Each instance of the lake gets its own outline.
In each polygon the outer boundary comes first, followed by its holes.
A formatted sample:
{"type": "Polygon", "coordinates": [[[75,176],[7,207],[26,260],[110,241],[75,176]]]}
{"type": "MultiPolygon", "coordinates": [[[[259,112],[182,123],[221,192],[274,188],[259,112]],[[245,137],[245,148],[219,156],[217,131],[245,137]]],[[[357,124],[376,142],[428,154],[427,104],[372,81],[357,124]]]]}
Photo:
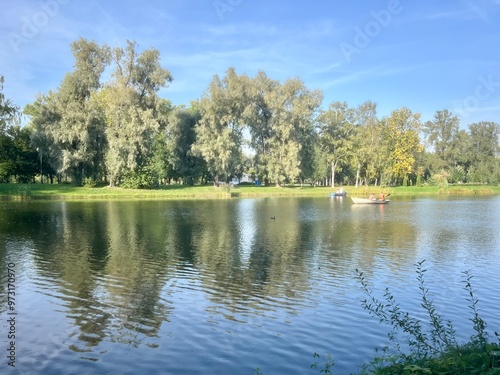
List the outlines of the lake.
{"type": "Polygon", "coordinates": [[[472,332],[462,272],[470,269],[481,310],[491,332],[500,330],[498,311],[500,303],[500,197],[472,197],[400,198],[387,205],[354,205],[346,198],[261,198],[214,200],[144,201],[56,201],[0,202],[0,373],[17,374],[253,374],[258,367],[262,374],[318,374],[320,370],[311,368],[314,353],[320,354],[320,365],[329,352],[336,361],[335,373],[357,372],[358,365],[373,358],[374,348],[386,345],[388,329],[362,309],[360,300],[365,297],[356,278],[355,269],[361,269],[379,297],[388,286],[403,307],[422,317],[414,264],[425,259],[427,282],[439,311],[454,322],[459,339],[467,340],[472,332]],[[14,354],[15,368],[8,365],[8,354],[14,354]]]}

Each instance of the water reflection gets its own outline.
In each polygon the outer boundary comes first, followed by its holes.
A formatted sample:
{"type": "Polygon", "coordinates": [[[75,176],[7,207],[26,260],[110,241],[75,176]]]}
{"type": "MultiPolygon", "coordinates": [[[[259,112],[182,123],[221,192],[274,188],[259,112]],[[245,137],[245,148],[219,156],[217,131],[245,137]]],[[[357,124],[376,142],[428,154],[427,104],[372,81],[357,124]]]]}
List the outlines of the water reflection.
{"type": "MultiPolygon", "coordinates": [[[[210,343],[214,351],[224,353],[228,337],[259,340],[253,331],[273,323],[277,338],[289,331],[292,321],[304,346],[318,342],[306,335],[310,332],[321,335],[326,326],[336,331],[330,340],[350,334],[341,330],[357,314],[351,306],[359,305],[359,292],[353,277],[355,267],[363,269],[368,278],[397,285],[397,279],[406,284],[414,262],[425,258],[444,269],[457,268],[456,259],[465,262],[497,259],[499,244],[499,199],[464,201],[409,200],[374,206],[355,206],[345,199],[258,199],[195,201],[141,201],[0,203],[0,279],[5,280],[6,263],[16,260],[20,277],[28,286],[26,308],[43,309],[48,319],[62,320],[66,330],[53,338],[59,351],[63,346],[87,361],[100,361],[118,345],[140,351],[175,345],[170,355],[181,355],[187,361],[195,346],[210,343]],[[313,313],[313,318],[300,318],[313,313]]],[[[4,281],[0,296],[0,313],[5,314],[6,296],[4,281]]],[[[33,327],[41,325],[34,314],[33,327]]],[[[26,353],[35,352],[36,341],[26,353]]],[[[229,345],[234,350],[238,345],[232,341],[229,345]]]]}

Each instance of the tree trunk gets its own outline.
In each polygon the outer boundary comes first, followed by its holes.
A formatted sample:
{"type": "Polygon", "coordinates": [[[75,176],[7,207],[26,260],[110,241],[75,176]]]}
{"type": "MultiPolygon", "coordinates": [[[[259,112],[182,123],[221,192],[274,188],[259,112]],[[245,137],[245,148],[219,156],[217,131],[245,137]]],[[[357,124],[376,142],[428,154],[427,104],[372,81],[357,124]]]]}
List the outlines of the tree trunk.
{"type": "Polygon", "coordinates": [[[360,168],[361,164],[359,162],[357,166],[356,179],[356,188],[358,188],[359,184],[360,172],[360,168]]]}
{"type": "Polygon", "coordinates": [[[335,174],[336,164],[333,160],[331,163],[331,174],[332,172],[331,181],[331,187],[334,188],[335,186],[335,174]]]}

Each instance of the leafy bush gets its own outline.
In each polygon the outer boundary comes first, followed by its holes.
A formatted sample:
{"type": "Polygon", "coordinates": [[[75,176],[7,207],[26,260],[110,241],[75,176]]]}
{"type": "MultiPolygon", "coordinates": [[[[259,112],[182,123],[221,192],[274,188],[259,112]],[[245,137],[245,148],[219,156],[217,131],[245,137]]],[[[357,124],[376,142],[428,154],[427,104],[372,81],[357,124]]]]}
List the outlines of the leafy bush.
{"type": "Polygon", "coordinates": [[[466,182],[466,172],[463,166],[459,165],[457,165],[451,170],[450,179],[452,183],[461,183],[466,182]]]}
{"type": "Polygon", "coordinates": [[[144,167],[134,171],[130,170],[124,173],[123,180],[120,186],[124,188],[133,189],[138,189],[153,188],[158,186],[158,178],[156,174],[152,169],[147,167],[144,167]]]}
{"type": "Polygon", "coordinates": [[[500,349],[500,343],[490,343],[486,327],[486,322],[480,317],[478,307],[478,300],[475,296],[471,282],[472,276],[468,271],[464,272],[464,288],[468,293],[466,300],[472,316],[471,320],[475,334],[470,337],[470,341],[464,344],[459,344],[456,339],[456,333],[451,321],[443,318],[437,311],[426,284],[425,277],[424,260],[416,264],[417,279],[419,286],[421,302],[420,306],[424,309],[428,319],[426,324],[401,309],[390,290],[386,287],[382,302],[377,298],[369,287],[362,271],[356,270],[358,279],[368,297],[362,301],[362,306],[370,315],[379,319],[380,323],[390,326],[391,330],[388,335],[392,347],[387,346],[377,352],[382,354],[363,367],[363,373],[376,374],[500,374],[500,369],[491,368],[491,352],[500,349]],[[405,353],[401,348],[401,335],[408,346],[411,353],[405,353]]]}
{"type": "Polygon", "coordinates": [[[96,181],[93,179],[89,177],[87,178],[85,178],[84,181],[83,186],[87,188],[95,188],[97,185],[96,181]]]}

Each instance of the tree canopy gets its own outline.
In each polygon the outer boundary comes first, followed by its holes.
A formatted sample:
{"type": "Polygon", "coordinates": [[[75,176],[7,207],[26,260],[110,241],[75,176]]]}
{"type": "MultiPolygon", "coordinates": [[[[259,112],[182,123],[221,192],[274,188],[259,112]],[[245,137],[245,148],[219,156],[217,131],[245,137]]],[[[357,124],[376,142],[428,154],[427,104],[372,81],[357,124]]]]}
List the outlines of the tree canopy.
{"type": "Polygon", "coordinates": [[[436,111],[433,119],[422,124],[420,113],[405,107],[393,110],[388,117],[377,116],[377,103],[369,100],[354,107],[344,101],[324,102],[321,90],[309,89],[299,77],[279,81],[260,71],[254,76],[238,73],[230,66],[223,76],[214,75],[205,92],[188,106],[176,106],[158,93],[173,81],[172,73],[163,65],[159,50],[152,48],[141,50],[135,41],[127,41],[124,47],[111,47],[81,38],[70,45],[74,60],[73,69],[65,74],[59,86],[38,96],[22,110],[30,123],[20,127],[20,109],[3,94],[4,77],[0,75],[0,181],[49,181],[68,179],[77,185],[93,182],[117,186],[145,188],[172,183],[195,184],[211,182],[216,186],[247,174],[264,183],[279,186],[298,182],[334,186],[338,184],[434,184],[442,181],[459,182],[500,183],[500,125],[490,120],[461,125],[459,117],[446,109],[436,111]]]}

